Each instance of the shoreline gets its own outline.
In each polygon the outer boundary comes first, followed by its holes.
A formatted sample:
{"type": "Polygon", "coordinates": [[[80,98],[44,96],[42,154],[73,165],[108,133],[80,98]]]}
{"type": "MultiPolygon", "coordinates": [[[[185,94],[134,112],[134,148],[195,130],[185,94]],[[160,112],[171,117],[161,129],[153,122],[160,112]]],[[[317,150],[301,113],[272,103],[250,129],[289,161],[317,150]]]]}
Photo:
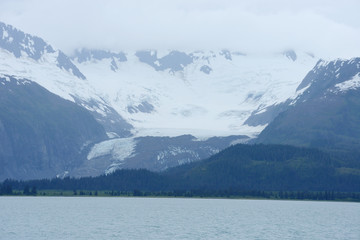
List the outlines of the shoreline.
{"type": "MultiPolygon", "coordinates": [[[[156,199],[160,198],[175,199],[210,199],[247,200],[260,200],[295,201],[302,201],[325,202],[349,202],[360,203],[360,199],[350,197],[350,195],[360,195],[360,193],[349,193],[335,192],[335,194],[344,194],[346,198],[335,198],[330,199],[300,198],[294,197],[298,194],[303,194],[306,192],[286,192],[288,193],[292,193],[293,195],[286,198],[278,196],[279,192],[273,190],[272,194],[265,197],[246,195],[243,196],[239,195],[215,196],[210,194],[206,195],[177,195],[172,192],[165,192],[161,193],[157,192],[143,192],[142,191],[143,195],[134,194],[134,193],[130,191],[126,194],[112,191],[108,191],[100,190],[102,191],[78,190],[80,192],[74,195],[74,191],[50,190],[39,190],[36,195],[24,195],[21,191],[15,190],[14,194],[6,195],[0,195],[0,199],[2,197],[65,197],[90,198],[88,197],[101,198],[99,197],[108,198],[152,198],[156,199]]],[[[320,192],[309,192],[313,194],[320,192]]],[[[270,192],[265,192],[269,194],[270,192]]]]}

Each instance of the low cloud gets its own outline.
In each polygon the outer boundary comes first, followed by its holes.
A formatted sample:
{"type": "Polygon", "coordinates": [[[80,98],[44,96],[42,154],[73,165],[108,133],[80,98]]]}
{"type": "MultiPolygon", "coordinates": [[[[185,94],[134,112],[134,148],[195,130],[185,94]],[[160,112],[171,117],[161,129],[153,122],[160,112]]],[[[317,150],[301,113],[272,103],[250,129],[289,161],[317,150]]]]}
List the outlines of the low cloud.
{"type": "Polygon", "coordinates": [[[318,56],[327,58],[360,56],[360,24],[357,18],[360,7],[359,1],[344,1],[337,3],[333,1],[287,1],[283,0],[267,1],[263,0],[247,1],[231,1],[179,0],[167,1],[163,0],[145,1],[91,1],[79,0],[75,1],[65,0],[3,0],[0,4],[0,20],[27,32],[42,37],[56,47],[70,53],[76,48],[82,47],[118,50],[157,49],[182,49],[186,50],[209,49],[219,49],[226,48],[250,53],[282,51],[288,49],[311,52],[318,56]]]}

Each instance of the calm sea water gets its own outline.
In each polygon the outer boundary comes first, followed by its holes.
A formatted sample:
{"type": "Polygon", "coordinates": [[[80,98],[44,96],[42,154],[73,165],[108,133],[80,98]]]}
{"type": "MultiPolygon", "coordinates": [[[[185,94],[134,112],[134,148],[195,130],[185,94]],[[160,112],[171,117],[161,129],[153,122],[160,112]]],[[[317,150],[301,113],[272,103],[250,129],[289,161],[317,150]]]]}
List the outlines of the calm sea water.
{"type": "Polygon", "coordinates": [[[91,197],[0,197],[0,239],[8,240],[15,239],[137,239],[318,239],[360,239],[360,203],[330,202],[290,201],[246,200],[152,198],[113,198],[91,197]]]}

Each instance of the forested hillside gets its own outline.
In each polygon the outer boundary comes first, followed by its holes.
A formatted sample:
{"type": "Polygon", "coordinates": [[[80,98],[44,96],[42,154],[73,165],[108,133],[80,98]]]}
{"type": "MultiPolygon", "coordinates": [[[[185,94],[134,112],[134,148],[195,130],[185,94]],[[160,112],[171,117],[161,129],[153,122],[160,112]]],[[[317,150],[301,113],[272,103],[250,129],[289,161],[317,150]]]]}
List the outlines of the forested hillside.
{"type": "Polygon", "coordinates": [[[50,180],[16,181],[8,180],[3,183],[2,188],[7,189],[10,185],[12,189],[22,190],[27,186],[33,186],[38,190],[85,190],[92,191],[96,190],[124,192],[128,191],[159,192],[205,192],[210,195],[219,192],[228,192],[239,193],[245,191],[274,191],[321,192],[325,191],[334,192],[348,192],[353,193],[360,192],[360,164],[356,162],[346,163],[338,156],[332,156],[319,150],[278,145],[243,145],[239,144],[231,147],[205,160],[177,167],[161,173],[155,173],[145,170],[120,170],[108,175],[104,175],[97,177],[86,177],[78,179],[73,178],[55,179],[50,180]]]}

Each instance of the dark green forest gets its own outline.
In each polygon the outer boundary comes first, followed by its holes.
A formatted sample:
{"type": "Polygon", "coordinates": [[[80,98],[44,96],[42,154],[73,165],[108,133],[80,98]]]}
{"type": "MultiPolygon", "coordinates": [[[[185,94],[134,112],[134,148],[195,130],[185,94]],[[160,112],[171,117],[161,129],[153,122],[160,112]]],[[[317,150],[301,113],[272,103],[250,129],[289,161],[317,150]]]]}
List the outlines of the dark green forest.
{"type": "Polygon", "coordinates": [[[82,192],[82,195],[95,195],[95,191],[104,191],[105,195],[148,196],[221,197],[248,197],[294,199],[309,199],[328,200],[345,199],[360,200],[360,161],[354,158],[347,162],[351,153],[328,153],[320,150],[282,145],[246,145],[240,144],[228,148],[205,160],[169,169],[165,172],[157,173],[142,169],[126,170],[119,170],[111,174],[94,177],[72,178],[60,178],[24,181],[12,180],[5,180],[0,187],[0,194],[7,195],[15,194],[36,195],[37,191],[50,190],[82,192]]]}

